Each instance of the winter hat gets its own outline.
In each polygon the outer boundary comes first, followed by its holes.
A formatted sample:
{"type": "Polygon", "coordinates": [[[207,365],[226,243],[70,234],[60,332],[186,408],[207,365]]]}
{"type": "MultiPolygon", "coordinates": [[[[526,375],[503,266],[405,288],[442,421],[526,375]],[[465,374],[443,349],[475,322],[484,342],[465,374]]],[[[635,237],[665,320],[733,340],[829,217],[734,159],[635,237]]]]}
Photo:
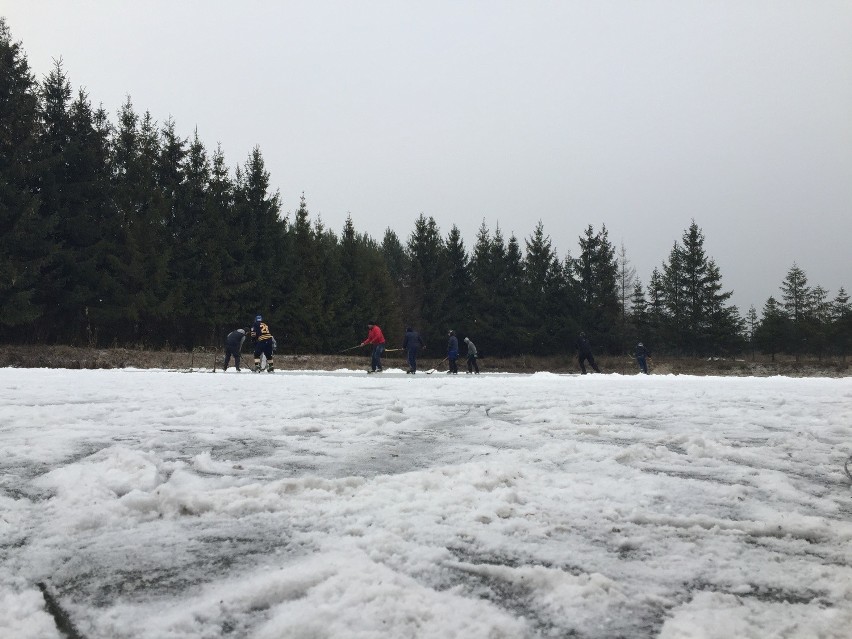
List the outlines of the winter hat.
{"type": "Polygon", "coordinates": [[[262,316],[258,314],[255,319],[257,321],[262,321],[262,316]]]}
{"type": "Polygon", "coordinates": [[[639,341],[638,346],[642,347],[644,345],[642,344],[644,343],[640,342],[639,341]]]}
{"type": "Polygon", "coordinates": [[[470,341],[469,337],[465,337],[463,341],[465,342],[469,342],[470,341]]]}
{"type": "Polygon", "coordinates": [[[240,328],[236,330],[238,331],[237,332],[244,334],[246,333],[245,329],[240,328]]]}
{"type": "Polygon", "coordinates": [[[448,335],[454,335],[455,333],[455,331],[451,329],[450,331],[449,329],[448,335]]]}

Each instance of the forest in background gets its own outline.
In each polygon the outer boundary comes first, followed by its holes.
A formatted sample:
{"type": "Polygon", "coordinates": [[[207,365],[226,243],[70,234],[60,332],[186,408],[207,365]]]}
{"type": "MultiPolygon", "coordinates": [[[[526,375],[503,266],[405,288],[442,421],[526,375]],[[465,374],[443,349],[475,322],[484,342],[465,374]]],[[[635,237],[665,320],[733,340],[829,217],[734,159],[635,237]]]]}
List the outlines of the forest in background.
{"type": "Polygon", "coordinates": [[[363,341],[367,322],[378,322],[391,344],[400,344],[405,326],[417,327],[432,348],[445,345],[448,328],[473,339],[487,356],[571,354],[577,334],[583,329],[601,353],[626,353],[640,340],[655,352],[691,356],[724,355],[746,351],[844,357],[852,344],[852,306],[843,287],[832,298],[825,288],[809,285],[805,271],[794,263],[781,282],[778,297],[770,296],[759,313],[753,306],[743,315],[729,300],[718,264],[704,251],[704,234],[693,219],[647,283],[638,278],[623,246],[613,246],[605,225],[580,229],[578,254],[557,256],[541,222],[522,240],[483,223],[469,248],[454,225],[445,235],[432,218],[421,214],[405,238],[388,229],[380,241],[357,231],[351,217],[338,232],[311,218],[305,196],[292,216],[284,215],[258,146],[232,171],[220,147],[209,151],[197,135],[181,137],[173,120],[157,123],[149,112],[139,112],[128,97],[114,120],[81,89],[75,93],[60,60],[40,82],[32,74],[23,48],[0,17],[0,341],[11,344],[56,344],[188,349],[220,346],[227,331],[250,325],[256,313],[263,314],[284,353],[334,353],[363,341]]]}

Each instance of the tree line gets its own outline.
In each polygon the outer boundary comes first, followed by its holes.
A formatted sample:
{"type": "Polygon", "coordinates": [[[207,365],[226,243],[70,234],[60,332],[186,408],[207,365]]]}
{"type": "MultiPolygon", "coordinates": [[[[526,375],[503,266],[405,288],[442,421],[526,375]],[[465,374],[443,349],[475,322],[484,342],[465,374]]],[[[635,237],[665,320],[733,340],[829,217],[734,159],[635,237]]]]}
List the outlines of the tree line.
{"type": "Polygon", "coordinates": [[[334,353],[362,341],[367,321],[379,322],[391,343],[401,342],[405,325],[417,326],[434,352],[442,352],[448,328],[472,337],[486,355],[570,354],[578,331],[584,330],[601,352],[625,353],[640,339],[657,351],[690,355],[723,355],[756,348],[768,353],[845,353],[850,344],[850,303],[842,288],[832,302],[822,287],[808,287],[804,273],[796,264],[783,282],[781,302],[770,297],[760,318],[752,307],[744,319],[730,301],[718,265],[704,250],[704,235],[694,220],[646,284],[637,277],[624,248],[612,245],[606,226],[588,226],[580,233],[578,255],[558,256],[541,223],[523,240],[482,223],[472,246],[467,247],[456,225],[444,236],[433,218],[420,214],[407,238],[388,228],[380,242],[356,230],[350,217],[338,233],[311,217],[304,194],[292,217],[282,214],[279,192],[273,191],[260,148],[254,148],[243,163],[230,170],[220,147],[208,151],[196,132],[188,138],[181,137],[173,120],[157,123],[149,112],[139,113],[128,97],[114,121],[80,89],[75,94],[60,60],[40,82],[34,78],[21,45],[13,41],[5,21],[0,18],[0,337],[4,342],[187,348],[220,346],[225,332],[248,324],[257,312],[264,315],[285,352],[334,353]]]}

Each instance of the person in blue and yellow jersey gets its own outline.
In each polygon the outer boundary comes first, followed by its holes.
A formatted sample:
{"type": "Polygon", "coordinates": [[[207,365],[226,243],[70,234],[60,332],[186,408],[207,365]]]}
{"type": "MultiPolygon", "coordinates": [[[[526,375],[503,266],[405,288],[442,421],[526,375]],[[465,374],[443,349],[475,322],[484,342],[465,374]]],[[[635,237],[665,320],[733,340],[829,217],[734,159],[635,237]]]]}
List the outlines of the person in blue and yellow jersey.
{"type": "Polygon", "coordinates": [[[267,362],[267,372],[272,373],[274,368],[273,363],[273,354],[275,346],[275,340],[269,329],[268,325],[264,322],[261,315],[257,315],[251,330],[251,337],[255,342],[254,354],[255,372],[260,372],[261,354],[265,355],[267,362]]]}

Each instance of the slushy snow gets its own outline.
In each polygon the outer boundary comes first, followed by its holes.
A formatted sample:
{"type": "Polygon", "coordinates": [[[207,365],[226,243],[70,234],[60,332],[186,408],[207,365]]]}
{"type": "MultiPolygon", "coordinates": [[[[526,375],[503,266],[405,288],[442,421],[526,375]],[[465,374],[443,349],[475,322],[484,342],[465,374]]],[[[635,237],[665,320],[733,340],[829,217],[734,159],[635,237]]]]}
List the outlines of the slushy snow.
{"type": "Polygon", "coordinates": [[[143,639],[236,637],[377,638],[655,637],[676,638],[852,637],[852,490],[843,465],[852,453],[852,380],[618,375],[406,375],[399,369],[372,376],[361,371],[242,373],[117,370],[77,371],[6,368],[0,379],[0,638],[60,638],[50,598],[82,637],[143,639]]]}

